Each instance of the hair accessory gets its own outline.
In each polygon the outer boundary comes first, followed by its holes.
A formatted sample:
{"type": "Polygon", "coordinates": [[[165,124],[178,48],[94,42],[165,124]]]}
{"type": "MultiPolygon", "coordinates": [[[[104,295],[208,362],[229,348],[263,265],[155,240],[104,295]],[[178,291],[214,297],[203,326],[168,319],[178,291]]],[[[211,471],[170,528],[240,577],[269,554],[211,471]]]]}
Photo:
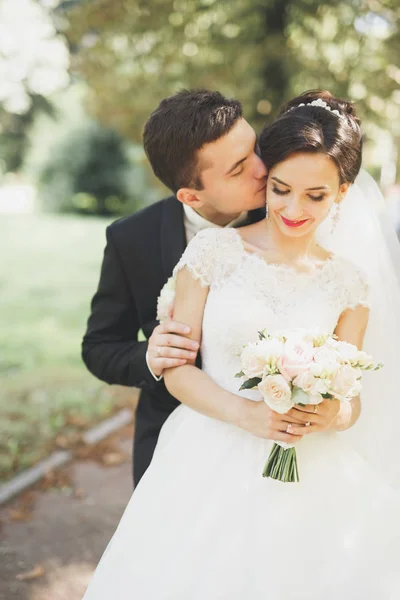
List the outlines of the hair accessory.
{"type": "Polygon", "coordinates": [[[300,107],[309,106],[313,106],[323,108],[328,111],[334,114],[340,118],[344,118],[344,116],[336,109],[332,109],[331,106],[321,99],[318,99],[306,104],[305,103],[301,103],[298,105],[290,108],[287,112],[296,109],[300,107]]]}

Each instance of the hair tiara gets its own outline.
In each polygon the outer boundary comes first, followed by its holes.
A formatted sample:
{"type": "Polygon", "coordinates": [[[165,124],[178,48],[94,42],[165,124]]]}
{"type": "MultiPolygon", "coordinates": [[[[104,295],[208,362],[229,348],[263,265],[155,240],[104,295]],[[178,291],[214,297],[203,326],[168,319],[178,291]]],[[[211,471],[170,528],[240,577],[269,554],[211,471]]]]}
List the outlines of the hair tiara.
{"type": "Polygon", "coordinates": [[[306,104],[305,103],[301,103],[288,109],[287,113],[295,109],[306,106],[312,106],[322,108],[342,119],[345,118],[337,109],[332,109],[331,106],[321,99],[318,99],[306,104]]]}

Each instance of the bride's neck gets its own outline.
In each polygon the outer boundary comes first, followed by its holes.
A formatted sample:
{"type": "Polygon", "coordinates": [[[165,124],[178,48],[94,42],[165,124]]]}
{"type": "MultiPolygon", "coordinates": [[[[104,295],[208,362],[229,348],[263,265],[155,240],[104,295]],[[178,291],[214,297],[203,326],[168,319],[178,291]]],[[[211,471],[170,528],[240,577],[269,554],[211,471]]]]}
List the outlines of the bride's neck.
{"type": "Polygon", "coordinates": [[[267,237],[267,248],[279,254],[284,262],[294,262],[308,259],[315,255],[317,247],[317,243],[314,234],[301,236],[300,238],[290,237],[284,235],[273,222],[267,219],[266,221],[267,237]]]}

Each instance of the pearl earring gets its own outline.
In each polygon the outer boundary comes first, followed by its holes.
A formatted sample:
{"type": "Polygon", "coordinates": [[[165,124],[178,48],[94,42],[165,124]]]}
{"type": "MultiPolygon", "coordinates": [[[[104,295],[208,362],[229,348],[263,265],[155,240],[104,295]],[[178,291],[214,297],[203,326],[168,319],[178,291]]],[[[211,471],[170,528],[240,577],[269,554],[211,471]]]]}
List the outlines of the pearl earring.
{"type": "Polygon", "coordinates": [[[333,234],[336,228],[340,218],[340,203],[336,203],[336,206],[333,213],[331,220],[332,224],[330,233],[333,234]]]}

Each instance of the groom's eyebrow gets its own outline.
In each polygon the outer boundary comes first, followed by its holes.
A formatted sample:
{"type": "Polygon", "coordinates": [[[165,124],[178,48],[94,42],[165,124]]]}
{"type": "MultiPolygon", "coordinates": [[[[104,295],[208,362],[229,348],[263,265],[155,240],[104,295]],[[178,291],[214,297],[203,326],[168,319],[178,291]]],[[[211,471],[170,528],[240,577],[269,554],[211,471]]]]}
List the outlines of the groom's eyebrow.
{"type": "MultiPolygon", "coordinates": [[[[329,186],[325,185],[323,186],[319,186],[315,187],[307,188],[307,191],[311,191],[325,189],[329,189],[329,186]]],[[[287,186],[285,187],[290,187],[290,185],[284,182],[278,178],[276,177],[271,177],[271,179],[272,179],[283,185],[287,186]]]]}

